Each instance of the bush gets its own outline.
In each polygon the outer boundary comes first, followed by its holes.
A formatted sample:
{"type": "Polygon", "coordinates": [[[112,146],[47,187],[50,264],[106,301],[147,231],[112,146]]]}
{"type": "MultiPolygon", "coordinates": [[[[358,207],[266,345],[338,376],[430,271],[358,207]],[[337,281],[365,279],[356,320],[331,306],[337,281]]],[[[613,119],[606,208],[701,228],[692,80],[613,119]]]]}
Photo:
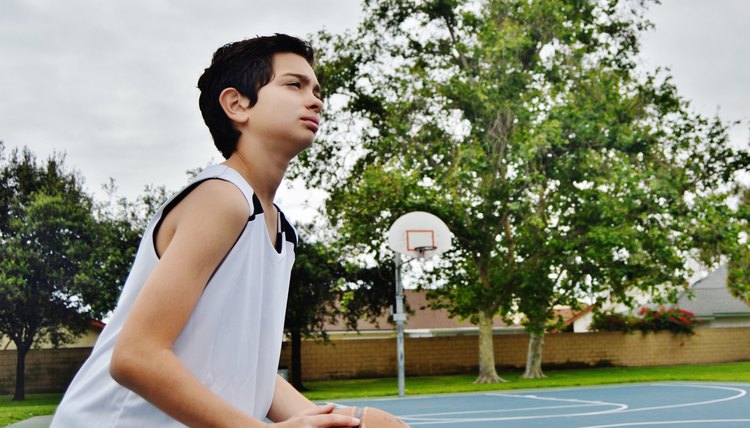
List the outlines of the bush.
{"type": "Polygon", "coordinates": [[[614,331],[631,332],[634,330],[637,320],[632,316],[611,311],[607,312],[595,312],[592,320],[591,329],[598,331],[614,331]]]}
{"type": "Polygon", "coordinates": [[[630,315],[617,313],[611,311],[605,312],[598,312],[594,314],[591,329],[598,331],[616,331],[631,332],[639,329],[642,333],[661,331],[666,330],[676,334],[687,334],[692,335],[696,325],[703,321],[696,318],[693,313],[679,308],[661,306],[657,311],[647,307],[643,307],[639,312],[638,317],[630,315]]]}
{"type": "Polygon", "coordinates": [[[696,318],[693,313],[685,310],[673,307],[666,308],[662,305],[657,311],[647,307],[642,308],[639,314],[641,318],[637,324],[637,328],[644,332],[666,330],[673,332],[673,333],[694,334],[695,326],[702,321],[696,318]]]}

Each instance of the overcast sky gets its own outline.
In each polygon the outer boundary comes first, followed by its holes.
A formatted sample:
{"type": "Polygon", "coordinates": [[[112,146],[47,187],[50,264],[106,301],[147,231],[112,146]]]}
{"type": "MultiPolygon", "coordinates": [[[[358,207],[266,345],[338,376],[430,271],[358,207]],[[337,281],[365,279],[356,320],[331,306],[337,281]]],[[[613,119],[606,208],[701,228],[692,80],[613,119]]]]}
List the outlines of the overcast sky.
{"type": "MultiPolygon", "coordinates": [[[[121,195],[134,199],[147,184],[160,184],[174,191],[186,183],[185,171],[222,160],[212,143],[197,106],[197,80],[218,45],[252,36],[283,32],[303,37],[324,28],[336,33],[355,27],[361,15],[359,0],[277,0],[270,2],[239,0],[200,1],[196,0],[0,0],[0,138],[8,148],[27,146],[42,159],[55,151],[67,153],[67,165],[82,172],[89,190],[97,193],[110,176],[116,180],[121,195]]],[[[680,93],[701,113],[744,122],[730,134],[735,145],[747,146],[750,120],[750,30],[750,0],[664,0],[662,5],[652,7],[649,15],[658,27],[643,39],[644,67],[669,66],[680,93]]],[[[279,194],[280,202],[292,219],[306,220],[299,193],[286,191],[279,194]]]]}

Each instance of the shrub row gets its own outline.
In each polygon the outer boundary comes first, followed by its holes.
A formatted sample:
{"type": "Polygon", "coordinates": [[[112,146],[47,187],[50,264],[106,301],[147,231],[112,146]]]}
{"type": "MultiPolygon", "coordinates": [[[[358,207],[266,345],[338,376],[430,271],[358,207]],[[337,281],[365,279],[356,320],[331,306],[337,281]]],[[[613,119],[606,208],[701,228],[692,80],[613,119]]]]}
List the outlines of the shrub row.
{"type": "Polygon", "coordinates": [[[627,332],[640,331],[645,333],[665,330],[676,333],[693,335],[696,325],[703,321],[695,317],[693,313],[685,310],[674,307],[668,307],[660,306],[657,311],[647,307],[643,307],[637,315],[617,313],[613,311],[596,312],[593,317],[591,328],[598,331],[620,331],[627,332]]]}

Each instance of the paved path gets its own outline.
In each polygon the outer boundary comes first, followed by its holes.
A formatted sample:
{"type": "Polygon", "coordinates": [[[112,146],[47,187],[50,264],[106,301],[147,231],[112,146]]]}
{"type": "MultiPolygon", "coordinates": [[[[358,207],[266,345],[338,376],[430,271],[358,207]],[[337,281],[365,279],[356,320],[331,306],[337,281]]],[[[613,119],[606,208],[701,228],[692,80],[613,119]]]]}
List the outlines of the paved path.
{"type": "Polygon", "coordinates": [[[33,417],[29,419],[7,426],[7,428],[48,428],[50,424],[52,419],[51,415],[47,416],[41,416],[33,417]]]}

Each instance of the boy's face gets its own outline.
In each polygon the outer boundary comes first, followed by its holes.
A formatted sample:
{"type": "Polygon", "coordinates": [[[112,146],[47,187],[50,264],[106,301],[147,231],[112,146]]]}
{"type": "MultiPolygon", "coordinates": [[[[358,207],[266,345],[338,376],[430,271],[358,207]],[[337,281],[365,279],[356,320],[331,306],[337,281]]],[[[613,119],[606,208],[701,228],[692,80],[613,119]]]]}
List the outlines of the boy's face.
{"type": "Polygon", "coordinates": [[[271,144],[271,149],[284,152],[291,158],[311,145],[318,129],[322,105],[319,84],[312,68],[303,57],[292,53],[278,53],[273,56],[274,75],[271,81],[259,90],[257,103],[249,109],[249,120],[246,130],[264,144],[271,144]]]}

